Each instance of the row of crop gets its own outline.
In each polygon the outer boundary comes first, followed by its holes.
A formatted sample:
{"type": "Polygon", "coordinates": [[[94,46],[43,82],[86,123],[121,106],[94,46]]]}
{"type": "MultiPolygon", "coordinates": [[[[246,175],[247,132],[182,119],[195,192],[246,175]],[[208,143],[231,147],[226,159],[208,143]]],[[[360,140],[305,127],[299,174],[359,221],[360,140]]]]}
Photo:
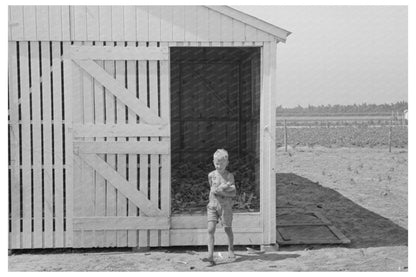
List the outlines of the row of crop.
{"type": "MultiPolygon", "coordinates": [[[[385,126],[370,128],[363,128],[351,126],[332,128],[292,128],[287,125],[287,145],[294,146],[311,146],[318,145],[328,147],[367,147],[388,146],[391,138],[391,147],[406,148],[408,145],[408,132],[406,128],[396,126],[391,128],[391,137],[390,134],[390,128],[385,126]]],[[[276,128],[276,143],[277,147],[284,146],[284,128],[276,128]]]]}
{"type": "MultiPolygon", "coordinates": [[[[404,127],[408,125],[406,121],[393,121],[381,119],[379,120],[310,120],[306,121],[302,120],[291,120],[286,122],[286,125],[291,126],[315,127],[348,127],[352,126],[361,127],[373,127],[373,126],[377,127],[382,126],[389,127],[390,125],[395,126],[400,126],[404,127]]],[[[285,123],[281,120],[276,121],[276,127],[283,127],[285,123]]]]}

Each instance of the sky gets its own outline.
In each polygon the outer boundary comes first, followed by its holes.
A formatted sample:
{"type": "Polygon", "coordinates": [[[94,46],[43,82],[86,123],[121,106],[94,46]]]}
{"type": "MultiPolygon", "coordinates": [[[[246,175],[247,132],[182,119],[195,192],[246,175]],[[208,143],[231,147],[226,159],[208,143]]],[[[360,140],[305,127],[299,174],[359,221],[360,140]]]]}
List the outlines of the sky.
{"type": "Polygon", "coordinates": [[[381,104],[408,100],[408,12],[406,6],[231,6],[291,32],[286,43],[278,43],[277,48],[277,105],[289,107],[313,105],[344,104],[381,104]]]}

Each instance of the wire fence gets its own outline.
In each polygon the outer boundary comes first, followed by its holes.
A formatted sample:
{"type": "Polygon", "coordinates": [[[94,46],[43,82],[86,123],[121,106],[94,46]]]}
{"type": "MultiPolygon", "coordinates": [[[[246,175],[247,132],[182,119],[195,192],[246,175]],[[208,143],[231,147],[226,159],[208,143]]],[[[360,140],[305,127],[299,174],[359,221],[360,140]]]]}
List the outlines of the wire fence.
{"type": "Polygon", "coordinates": [[[404,116],[393,114],[389,116],[326,116],[302,116],[278,117],[276,127],[276,139],[277,147],[284,147],[286,152],[288,147],[305,146],[313,146],[318,145],[328,147],[388,147],[389,151],[393,148],[407,148],[408,144],[408,121],[404,116]]]}

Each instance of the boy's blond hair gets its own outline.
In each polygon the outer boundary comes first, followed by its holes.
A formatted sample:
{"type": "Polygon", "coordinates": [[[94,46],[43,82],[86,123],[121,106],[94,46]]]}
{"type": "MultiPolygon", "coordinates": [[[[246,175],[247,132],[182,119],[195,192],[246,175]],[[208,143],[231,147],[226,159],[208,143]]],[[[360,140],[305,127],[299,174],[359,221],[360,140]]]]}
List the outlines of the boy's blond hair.
{"type": "Polygon", "coordinates": [[[224,159],[228,161],[228,152],[224,149],[219,149],[214,153],[213,158],[214,159],[220,160],[224,159]]]}

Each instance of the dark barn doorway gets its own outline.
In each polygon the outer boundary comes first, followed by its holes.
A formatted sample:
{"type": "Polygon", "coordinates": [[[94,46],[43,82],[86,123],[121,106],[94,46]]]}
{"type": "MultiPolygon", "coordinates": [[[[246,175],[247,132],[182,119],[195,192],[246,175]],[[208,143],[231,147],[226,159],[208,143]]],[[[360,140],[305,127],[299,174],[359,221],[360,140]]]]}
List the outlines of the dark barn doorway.
{"type": "Polygon", "coordinates": [[[260,47],[175,47],[171,49],[171,129],[172,181],[172,213],[203,213],[208,202],[209,186],[207,180],[207,174],[214,169],[212,163],[212,155],[218,148],[225,148],[229,153],[230,163],[228,169],[235,177],[238,194],[233,208],[238,211],[251,212],[258,212],[260,207],[259,190],[259,144],[260,98],[260,47]]]}

